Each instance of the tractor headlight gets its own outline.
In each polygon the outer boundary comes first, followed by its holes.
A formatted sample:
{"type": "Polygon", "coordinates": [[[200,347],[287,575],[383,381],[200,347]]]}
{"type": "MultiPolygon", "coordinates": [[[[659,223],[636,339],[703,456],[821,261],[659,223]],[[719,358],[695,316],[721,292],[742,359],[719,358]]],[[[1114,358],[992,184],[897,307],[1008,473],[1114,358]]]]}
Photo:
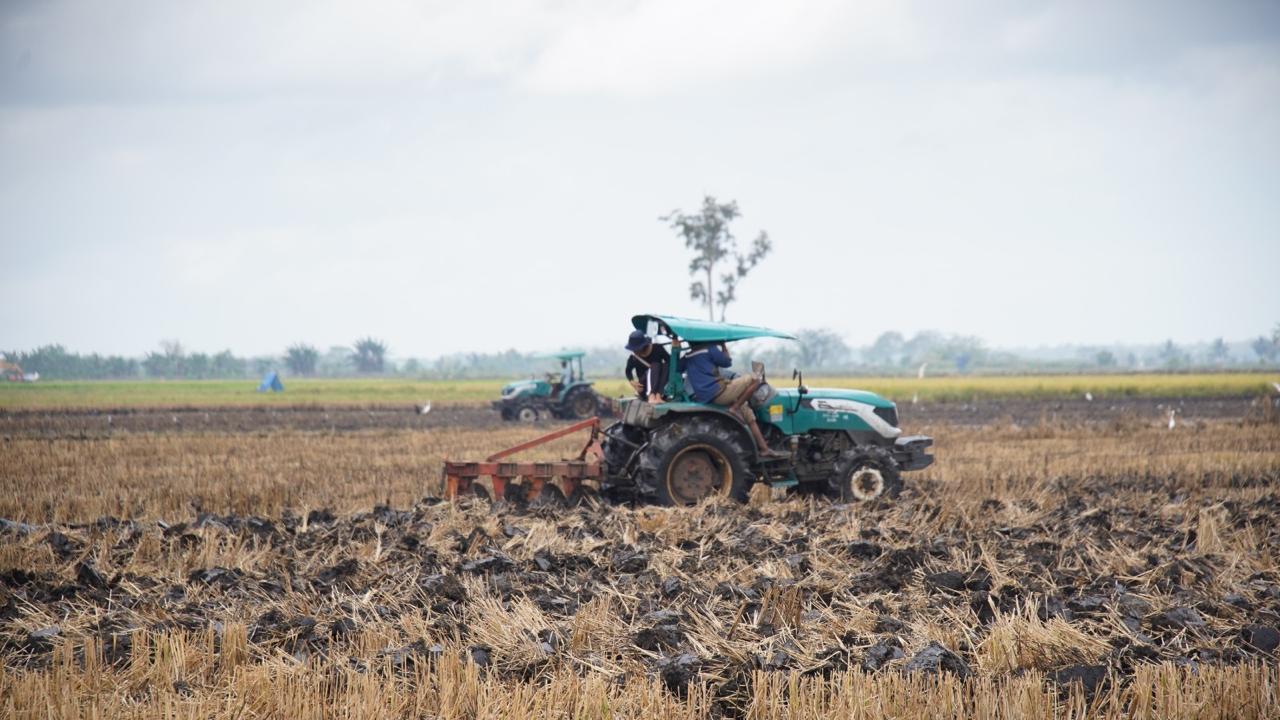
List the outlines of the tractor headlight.
{"type": "Polygon", "coordinates": [[[776,397],[777,393],[775,389],[767,383],[761,383],[759,387],[754,391],[748,402],[749,406],[754,409],[758,409],[767,405],[776,397]]]}

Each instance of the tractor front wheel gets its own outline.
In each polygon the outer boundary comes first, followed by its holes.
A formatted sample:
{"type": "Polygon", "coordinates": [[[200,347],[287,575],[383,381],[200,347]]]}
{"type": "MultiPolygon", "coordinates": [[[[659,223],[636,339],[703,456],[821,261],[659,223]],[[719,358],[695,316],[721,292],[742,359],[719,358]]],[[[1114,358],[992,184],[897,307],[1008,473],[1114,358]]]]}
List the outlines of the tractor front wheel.
{"type": "Polygon", "coordinates": [[[896,498],[900,494],[903,485],[900,473],[891,459],[871,456],[853,450],[842,455],[834,469],[833,494],[840,502],[867,502],[881,497],[896,498]]]}
{"type": "Polygon", "coordinates": [[[538,409],[531,404],[527,403],[520,405],[515,411],[515,419],[521,422],[528,423],[535,423],[539,418],[539,414],[538,409]]]}
{"type": "Polygon", "coordinates": [[[752,479],[744,460],[747,451],[733,432],[723,428],[716,422],[700,418],[676,421],[656,431],[641,458],[641,469],[658,502],[663,505],[690,506],[712,497],[724,497],[746,503],[752,479]]]}

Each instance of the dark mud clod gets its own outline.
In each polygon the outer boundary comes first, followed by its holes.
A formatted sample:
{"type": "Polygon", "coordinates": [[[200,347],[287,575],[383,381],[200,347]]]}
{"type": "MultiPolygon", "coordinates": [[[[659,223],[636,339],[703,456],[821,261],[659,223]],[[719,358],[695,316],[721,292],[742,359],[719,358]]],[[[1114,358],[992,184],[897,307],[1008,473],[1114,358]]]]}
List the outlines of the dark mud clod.
{"type": "Polygon", "coordinates": [[[943,672],[954,674],[962,678],[968,677],[972,672],[966,663],[958,656],[935,641],[930,643],[903,666],[906,672],[922,672],[928,674],[937,674],[943,672]]]}
{"type": "Polygon", "coordinates": [[[665,687],[683,697],[687,692],[689,683],[694,680],[701,666],[701,662],[698,656],[690,653],[685,653],[674,656],[664,656],[657,664],[658,673],[665,687]]]}
{"type": "Polygon", "coordinates": [[[1192,608],[1186,607],[1176,607],[1150,617],[1150,623],[1153,628],[1161,630],[1185,630],[1197,631],[1205,629],[1205,623],[1199,612],[1192,608]]]}
{"type": "Polygon", "coordinates": [[[864,540],[850,542],[846,548],[847,552],[853,557],[869,560],[873,560],[879,557],[883,552],[881,546],[875,543],[864,540]]]}
{"type": "Polygon", "coordinates": [[[883,640],[878,642],[867,649],[861,662],[862,669],[869,672],[878,671],[891,661],[903,658],[904,654],[895,639],[887,641],[883,640]]]}
{"type": "Polygon", "coordinates": [[[427,594],[455,602],[462,602],[466,600],[467,596],[466,590],[456,576],[439,574],[435,574],[424,577],[418,583],[427,594]]]}
{"type": "Polygon", "coordinates": [[[645,553],[639,552],[632,549],[624,548],[613,553],[610,558],[610,562],[611,566],[615,571],[625,573],[637,573],[642,571],[648,566],[649,558],[645,553]]]}
{"type": "Polygon", "coordinates": [[[462,564],[460,569],[465,572],[484,574],[503,571],[512,568],[514,564],[509,557],[502,553],[496,552],[462,564]]]}
{"type": "Polygon", "coordinates": [[[931,574],[925,577],[926,586],[933,591],[948,591],[954,593],[959,593],[965,589],[965,576],[959,572],[955,571],[945,571],[931,574]]]}
{"type": "Polygon", "coordinates": [[[239,585],[242,577],[242,572],[237,569],[229,569],[221,567],[214,567],[193,571],[188,577],[188,583],[193,584],[202,584],[217,587],[225,590],[239,585]]]}
{"type": "Polygon", "coordinates": [[[672,577],[668,577],[663,580],[660,587],[660,591],[663,597],[670,599],[680,594],[683,589],[683,584],[678,578],[672,577]]]}
{"type": "Polygon", "coordinates": [[[492,661],[491,658],[492,648],[486,645],[474,645],[469,648],[468,655],[471,661],[481,668],[485,668],[490,666],[492,661]]]}
{"type": "Polygon", "coordinates": [[[60,532],[54,531],[47,536],[46,541],[51,547],[56,555],[59,559],[66,560],[80,552],[82,545],[77,541],[60,532]]]}
{"type": "Polygon", "coordinates": [[[28,634],[27,641],[28,645],[33,648],[46,650],[50,648],[53,640],[61,636],[62,630],[60,626],[56,625],[48,626],[32,631],[28,634]]]}
{"type": "Polygon", "coordinates": [[[316,577],[317,581],[327,585],[331,585],[350,578],[359,572],[360,566],[359,562],[352,558],[347,558],[331,566],[324,568],[316,577]]]}
{"type": "Polygon", "coordinates": [[[99,590],[104,590],[108,589],[108,582],[93,566],[90,561],[82,561],[76,565],[76,576],[77,582],[83,586],[99,590]]]}
{"type": "Polygon", "coordinates": [[[1046,676],[1048,680],[1065,688],[1073,684],[1079,685],[1085,694],[1086,699],[1091,699],[1104,685],[1107,680],[1109,671],[1106,665],[1073,665],[1050,672],[1046,676]]]}
{"type": "Polygon", "coordinates": [[[1280,644],[1280,633],[1276,628],[1257,624],[1244,626],[1240,634],[1242,642],[1247,649],[1257,652],[1269,654],[1275,653],[1280,644]]]}
{"type": "Polygon", "coordinates": [[[638,631],[634,637],[634,644],[638,647],[651,651],[659,651],[677,648],[685,640],[685,634],[679,625],[680,617],[677,613],[666,610],[659,610],[648,614],[642,620],[647,626],[638,631]]]}

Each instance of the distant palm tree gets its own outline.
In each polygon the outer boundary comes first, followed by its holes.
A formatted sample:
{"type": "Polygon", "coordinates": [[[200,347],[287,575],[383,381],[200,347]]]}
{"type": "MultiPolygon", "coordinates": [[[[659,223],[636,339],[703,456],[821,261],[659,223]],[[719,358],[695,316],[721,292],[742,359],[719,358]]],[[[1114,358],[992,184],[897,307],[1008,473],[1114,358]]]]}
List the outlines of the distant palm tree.
{"type": "Polygon", "coordinates": [[[298,343],[289,347],[286,352],[285,362],[291,374],[296,375],[311,375],[315,373],[319,357],[319,352],[315,347],[302,343],[298,343]]]}
{"type": "Polygon", "coordinates": [[[387,348],[384,343],[371,337],[367,337],[356,341],[353,358],[357,371],[363,373],[381,373],[384,368],[384,361],[387,348]]]}

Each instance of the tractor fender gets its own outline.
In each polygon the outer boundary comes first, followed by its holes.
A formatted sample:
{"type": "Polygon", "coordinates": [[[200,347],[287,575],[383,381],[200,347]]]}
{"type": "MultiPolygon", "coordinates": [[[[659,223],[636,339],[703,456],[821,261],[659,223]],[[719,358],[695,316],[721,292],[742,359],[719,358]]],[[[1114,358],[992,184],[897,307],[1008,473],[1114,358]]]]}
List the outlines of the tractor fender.
{"type": "Polygon", "coordinates": [[[656,420],[657,424],[661,424],[673,415],[685,418],[696,416],[705,416],[716,421],[739,436],[741,447],[752,448],[752,456],[746,459],[750,462],[755,460],[755,442],[749,430],[741,419],[729,411],[727,407],[694,403],[665,403],[657,407],[656,420]]]}

